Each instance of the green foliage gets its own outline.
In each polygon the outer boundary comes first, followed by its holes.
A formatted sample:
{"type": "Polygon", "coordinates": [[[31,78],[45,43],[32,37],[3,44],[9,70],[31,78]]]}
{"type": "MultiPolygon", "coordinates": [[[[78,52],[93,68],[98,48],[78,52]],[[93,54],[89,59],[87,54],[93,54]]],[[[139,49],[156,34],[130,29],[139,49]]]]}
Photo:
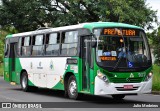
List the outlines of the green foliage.
{"type": "Polygon", "coordinates": [[[3,70],[3,65],[4,64],[0,63],[0,76],[3,76],[4,68],[3,70]]]}
{"type": "Polygon", "coordinates": [[[3,62],[4,52],[4,44],[1,40],[0,42],[0,63],[3,62]]]}
{"type": "Polygon", "coordinates": [[[151,47],[155,50],[153,52],[155,59],[155,64],[156,64],[160,65],[160,26],[158,29],[153,31],[153,32],[149,34],[150,33],[147,34],[150,40],[151,47]]]}
{"type": "Polygon", "coordinates": [[[5,37],[7,34],[4,30],[0,30],[0,65],[2,61],[3,63],[4,51],[4,45],[5,37]]]}
{"type": "Polygon", "coordinates": [[[156,65],[154,65],[153,68],[153,75],[154,73],[153,77],[153,81],[152,90],[155,91],[160,91],[160,67],[156,65]]]}
{"type": "Polygon", "coordinates": [[[0,24],[3,26],[13,26],[20,32],[32,30],[34,30],[41,26],[42,27],[46,26],[46,24],[51,27],[53,27],[69,25],[86,22],[108,21],[115,22],[122,22],[140,26],[144,27],[145,26],[148,28],[152,28],[152,26],[151,22],[157,22],[157,20],[156,11],[151,10],[151,8],[146,5],[145,4],[146,0],[66,0],[14,0],[2,0],[2,4],[0,7],[0,24]]]}
{"type": "Polygon", "coordinates": [[[5,27],[2,29],[0,29],[0,63],[3,62],[4,52],[4,47],[5,39],[6,35],[14,33],[17,33],[17,30],[13,27],[5,27]]]}

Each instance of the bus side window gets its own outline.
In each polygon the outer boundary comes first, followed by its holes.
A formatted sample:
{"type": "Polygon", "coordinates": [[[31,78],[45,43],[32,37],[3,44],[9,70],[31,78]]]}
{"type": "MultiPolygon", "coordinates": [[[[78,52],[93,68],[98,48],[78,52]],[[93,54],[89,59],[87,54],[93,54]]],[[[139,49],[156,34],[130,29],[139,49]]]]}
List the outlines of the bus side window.
{"type": "Polygon", "coordinates": [[[60,38],[60,34],[58,33],[50,33],[52,34],[47,34],[46,37],[46,50],[45,48],[46,52],[46,55],[49,55],[58,56],[59,52],[59,48],[60,38]]]}
{"type": "Polygon", "coordinates": [[[22,40],[22,56],[30,56],[31,54],[31,40],[30,36],[26,36],[28,37],[23,37],[22,40]]]}
{"type": "Polygon", "coordinates": [[[38,56],[43,55],[44,49],[43,51],[44,47],[43,45],[44,43],[44,35],[37,35],[33,37],[32,46],[33,44],[32,51],[32,56],[38,56]]]}
{"type": "Polygon", "coordinates": [[[20,37],[18,41],[17,52],[18,56],[21,56],[21,49],[22,41],[22,37],[20,37]]]}
{"type": "Polygon", "coordinates": [[[78,39],[78,31],[67,31],[69,32],[64,32],[62,33],[61,48],[61,55],[64,56],[76,56],[77,54],[78,39]]]}

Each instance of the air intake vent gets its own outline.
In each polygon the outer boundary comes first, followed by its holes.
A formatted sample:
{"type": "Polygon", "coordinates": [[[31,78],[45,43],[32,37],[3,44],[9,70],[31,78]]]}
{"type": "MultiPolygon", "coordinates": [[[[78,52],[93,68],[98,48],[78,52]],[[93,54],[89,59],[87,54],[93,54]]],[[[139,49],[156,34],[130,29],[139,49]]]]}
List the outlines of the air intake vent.
{"type": "Polygon", "coordinates": [[[114,83],[138,83],[142,82],[143,78],[142,77],[136,78],[118,78],[112,77],[114,78],[110,78],[110,81],[114,83]]]}

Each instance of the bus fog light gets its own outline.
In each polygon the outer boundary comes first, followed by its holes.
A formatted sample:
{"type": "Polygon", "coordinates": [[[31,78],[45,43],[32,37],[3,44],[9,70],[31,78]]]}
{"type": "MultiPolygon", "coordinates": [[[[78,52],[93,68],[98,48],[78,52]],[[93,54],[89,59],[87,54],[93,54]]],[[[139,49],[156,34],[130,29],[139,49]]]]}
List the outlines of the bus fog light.
{"type": "Polygon", "coordinates": [[[103,79],[106,83],[108,80],[106,76],[103,76],[103,79]]]}

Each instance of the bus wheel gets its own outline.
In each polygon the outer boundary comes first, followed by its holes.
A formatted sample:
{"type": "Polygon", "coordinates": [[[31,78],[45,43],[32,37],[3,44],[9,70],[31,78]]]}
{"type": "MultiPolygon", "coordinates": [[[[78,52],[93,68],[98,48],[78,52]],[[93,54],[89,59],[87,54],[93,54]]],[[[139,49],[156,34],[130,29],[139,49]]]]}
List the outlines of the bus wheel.
{"type": "Polygon", "coordinates": [[[21,81],[20,82],[22,90],[26,92],[31,91],[35,90],[33,91],[35,91],[39,88],[31,86],[28,85],[28,77],[26,72],[23,72],[21,77],[21,81]]]}
{"type": "Polygon", "coordinates": [[[69,98],[73,99],[77,99],[78,97],[77,83],[76,82],[75,76],[71,75],[73,76],[70,76],[68,83],[67,91],[68,93],[69,98]]]}
{"type": "Polygon", "coordinates": [[[124,95],[112,95],[113,99],[120,100],[124,98],[126,96],[124,95]]]}

